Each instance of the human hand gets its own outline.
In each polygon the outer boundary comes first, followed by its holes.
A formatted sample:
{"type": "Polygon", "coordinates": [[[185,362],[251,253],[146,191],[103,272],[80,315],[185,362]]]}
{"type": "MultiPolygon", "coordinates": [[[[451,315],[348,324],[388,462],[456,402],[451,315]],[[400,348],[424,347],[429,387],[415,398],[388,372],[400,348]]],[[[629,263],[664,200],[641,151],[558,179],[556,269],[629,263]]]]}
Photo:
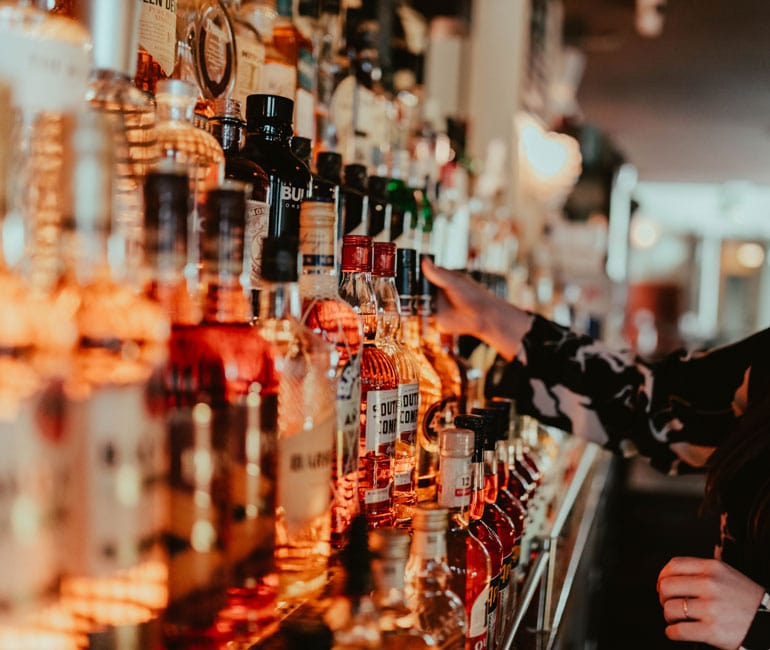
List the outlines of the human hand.
{"type": "Polygon", "coordinates": [[[763,587],[730,566],[718,560],[687,557],[675,557],[666,564],[659,574],[657,588],[665,619],[668,624],[665,635],[672,640],[701,642],[725,650],[734,650],[739,647],[746,635],[765,591],[763,587]]]}

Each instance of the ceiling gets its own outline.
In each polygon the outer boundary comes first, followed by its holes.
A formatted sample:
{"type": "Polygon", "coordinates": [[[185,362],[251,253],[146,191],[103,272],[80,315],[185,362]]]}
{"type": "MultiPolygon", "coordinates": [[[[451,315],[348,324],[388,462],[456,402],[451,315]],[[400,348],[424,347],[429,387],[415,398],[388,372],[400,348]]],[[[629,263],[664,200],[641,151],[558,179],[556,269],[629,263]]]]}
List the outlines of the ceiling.
{"type": "Polygon", "coordinates": [[[634,0],[564,0],[566,38],[583,49],[587,57],[586,69],[577,95],[584,121],[595,124],[608,134],[629,162],[637,166],[641,180],[717,182],[744,180],[770,184],[770,3],[765,0],[668,0],[662,36],[644,39],[634,31],[634,0]]]}

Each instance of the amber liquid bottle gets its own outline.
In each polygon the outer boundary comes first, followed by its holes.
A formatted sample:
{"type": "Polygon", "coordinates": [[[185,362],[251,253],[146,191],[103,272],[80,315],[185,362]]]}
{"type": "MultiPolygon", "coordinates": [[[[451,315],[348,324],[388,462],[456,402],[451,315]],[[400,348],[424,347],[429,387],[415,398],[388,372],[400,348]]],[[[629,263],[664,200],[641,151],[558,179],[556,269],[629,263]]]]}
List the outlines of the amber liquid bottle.
{"type": "Polygon", "coordinates": [[[353,307],[341,298],[338,287],[334,198],[334,187],[316,179],[313,186],[312,196],[304,201],[300,215],[300,246],[303,264],[300,288],[302,299],[302,322],[336,348],[338,356],[336,372],[337,382],[337,424],[332,473],[332,545],[338,549],[346,546],[353,518],[359,513],[358,492],[359,438],[360,425],[359,416],[361,397],[361,354],[363,333],[361,322],[353,307]]]}
{"type": "Polygon", "coordinates": [[[343,241],[340,294],[356,311],[362,320],[364,337],[361,364],[360,450],[359,459],[359,499],[361,510],[365,513],[370,529],[394,524],[395,514],[393,495],[395,447],[397,431],[398,396],[397,368],[389,356],[376,346],[377,328],[377,302],[371,280],[373,244],[371,238],[363,236],[346,236],[343,241]]]}

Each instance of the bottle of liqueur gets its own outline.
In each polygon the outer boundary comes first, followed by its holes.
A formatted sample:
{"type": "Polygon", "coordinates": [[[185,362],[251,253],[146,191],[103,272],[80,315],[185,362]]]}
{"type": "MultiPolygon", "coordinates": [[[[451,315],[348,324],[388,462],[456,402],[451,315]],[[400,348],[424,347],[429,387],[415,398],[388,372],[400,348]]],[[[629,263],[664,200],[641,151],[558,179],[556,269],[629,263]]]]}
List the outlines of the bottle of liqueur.
{"type": "Polygon", "coordinates": [[[277,237],[282,235],[299,236],[299,216],[301,205],[310,183],[310,173],[307,168],[291,151],[293,100],[275,95],[250,95],[247,100],[246,110],[247,132],[243,155],[262,167],[269,177],[268,200],[270,207],[268,231],[270,237],[277,237]]]}
{"type": "Polygon", "coordinates": [[[300,217],[300,243],[303,265],[300,280],[300,292],[303,300],[302,317],[304,324],[335,347],[337,354],[337,392],[336,399],[337,421],[332,470],[332,543],[335,548],[341,548],[346,544],[353,519],[359,511],[358,494],[359,435],[360,428],[362,324],[352,306],[340,297],[337,273],[334,198],[334,187],[315,179],[312,195],[303,202],[300,217]]]}
{"type": "Polygon", "coordinates": [[[373,245],[371,238],[363,236],[346,236],[343,241],[340,296],[351,305],[362,320],[363,330],[363,343],[361,365],[360,446],[359,463],[359,503],[371,528],[392,526],[395,514],[393,496],[395,446],[397,430],[398,398],[397,369],[390,357],[376,345],[378,322],[378,306],[371,279],[373,245]]]}
{"type": "Polygon", "coordinates": [[[344,183],[341,189],[341,202],[343,206],[343,230],[344,234],[362,235],[368,233],[369,211],[369,199],[367,193],[367,178],[366,167],[361,164],[349,164],[344,167],[344,183]]]}
{"type": "Polygon", "coordinates": [[[242,281],[244,288],[259,289],[262,241],[267,234],[269,207],[267,203],[267,196],[269,181],[267,175],[259,165],[242,156],[240,151],[244,136],[245,124],[241,118],[241,107],[237,100],[230,99],[215,101],[214,106],[216,115],[209,122],[211,133],[221,145],[225,156],[225,177],[248,184],[250,188],[246,200],[246,228],[244,242],[244,265],[242,281]]]}
{"type": "Polygon", "coordinates": [[[77,5],[78,19],[91,30],[93,41],[93,70],[86,98],[93,109],[110,115],[117,127],[115,140],[116,154],[115,199],[114,222],[111,235],[113,239],[121,242],[121,250],[128,273],[136,278],[142,257],[142,186],[144,175],[157,160],[158,154],[155,137],[155,111],[151,99],[136,88],[131,81],[135,71],[140,9],[140,3],[120,0],[86,0],[77,5]]]}
{"type": "Polygon", "coordinates": [[[379,176],[369,176],[367,184],[367,191],[369,199],[369,210],[368,235],[377,241],[390,241],[390,239],[393,206],[387,195],[387,188],[389,179],[379,176]]]}
{"type": "Polygon", "coordinates": [[[154,379],[164,358],[169,332],[168,321],[160,307],[118,280],[108,253],[114,171],[112,125],[104,115],[84,111],[73,120],[68,144],[71,176],[72,217],[64,236],[66,250],[72,252],[65,281],[78,292],[79,303],[75,317],[78,333],[78,344],[65,385],[66,436],[71,440],[73,457],[79,459],[78,471],[71,476],[72,525],[62,544],[69,549],[59,593],[64,609],[86,622],[83,631],[94,645],[109,645],[124,634],[132,636],[148,647],[158,647],[159,615],[166,605],[164,553],[162,539],[167,519],[166,500],[167,459],[162,408],[158,409],[154,379]]]}
{"type": "Polygon", "coordinates": [[[293,154],[303,162],[308,170],[311,171],[312,167],[311,159],[312,155],[312,142],[309,138],[295,135],[291,140],[291,150],[293,154]]]}
{"type": "Polygon", "coordinates": [[[172,79],[157,83],[156,104],[157,116],[156,133],[161,160],[171,160],[182,165],[189,177],[190,209],[187,231],[188,235],[188,263],[184,272],[192,291],[199,281],[201,260],[200,237],[203,227],[201,216],[203,200],[207,186],[220,182],[224,176],[225,158],[221,147],[212,135],[192,125],[197,94],[196,89],[183,81],[172,79]]]}
{"type": "Polygon", "coordinates": [[[276,541],[275,562],[279,584],[279,605],[288,605],[320,591],[326,583],[331,534],[330,486],[337,426],[335,377],[337,369],[333,348],[301,323],[301,303],[299,289],[299,254],[297,237],[266,238],[263,249],[262,276],[258,329],[277,351],[280,371],[277,461],[276,541]]]}
{"type": "Polygon", "coordinates": [[[387,189],[387,195],[392,205],[392,212],[390,238],[400,247],[416,247],[415,236],[417,225],[418,210],[413,191],[407,186],[406,181],[408,177],[409,155],[407,151],[401,150],[395,152],[393,171],[393,177],[388,180],[387,189]]]}
{"type": "Polygon", "coordinates": [[[410,189],[413,193],[416,204],[417,211],[416,228],[414,236],[414,245],[420,253],[436,254],[433,248],[433,238],[434,212],[433,203],[435,199],[435,195],[431,190],[430,177],[426,175],[424,178],[414,178],[410,184],[410,189]]]}
{"type": "Polygon", "coordinates": [[[140,5],[139,32],[136,71],[133,79],[136,88],[154,97],[157,81],[170,77],[175,68],[176,46],[177,0],[160,0],[152,3],[136,0],[140,5]]]}
{"type": "Polygon", "coordinates": [[[261,77],[264,73],[264,68],[266,56],[266,48],[258,29],[253,25],[238,11],[238,7],[241,3],[236,0],[227,0],[226,5],[235,36],[235,43],[237,66],[231,98],[239,102],[240,106],[245,106],[248,95],[260,92],[261,77]]]}
{"type": "Polygon", "coordinates": [[[492,571],[492,558],[489,551],[469,528],[469,508],[472,496],[472,484],[471,459],[474,449],[474,432],[470,427],[480,427],[479,418],[460,415],[455,420],[455,427],[444,428],[440,437],[441,461],[438,485],[438,504],[449,509],[449,526],[446,533],[448,561],[452,570],[450,588],[461,596],[468,619],[468,625],[465,648],[486,647],[488,632],[488,611],[491,591],[494,587],[492,571]]]}
{"type": "Polygon", "coordinates": [[[441,411],[440,405],[442,401],[441,379],[422,350],[422,342],[420,334],[420,318],[417,313],[417,304],[418,298],[416,269],[417,257],[415,249],[398,249],[396,253],[396,286],[401,300],[401,331],[403,342],[416,358],[419,369],[419,388],[420,392],[418,416],[416,463],[416,488],[418,502],[434,500],[436,495],[436,482],[439,463],[439,444],[437,432],[441,429],[439,421],[433,424],[429,418],[439,418],[441,411]]]}
{"type": "Polygon", "coordinates": [[[400,299],[395,285],[396,247],[393,242],[375,242],[374,247],[373,281],[379,307],[379,333],[376,344],[391,357],[397,367],[398,385],[398,423],[395,450],[394,497],[396,512],[396,526],[409,526],[416,501],[416,470],[415,465],[419,404],[419,363],[412,351],[401,342],[401,326],[400,299]]]}
{"type": "Polygon", "coordinates": [[[411,541],[408,531],[394,529],[379,529],[372,532],[370,539],[372,554],[371,562],[375,588],[373,597],[376,608],[382,639],[382,649],[387,650],[407,649],[411,650],[438,647],[438,642],[428,633],[421,628],[418,615],[407,603],[405,592],[405,569],[409,556],[411,541]]]}
{"type": "Polygon", "coordinates": [[[452,575],[447,559],[447,532],[449,511],[434,504],[421,504],[415,511],[412,524],[413,534],[411,552],[406,569],[406,593],[410,608],[418,614],[420,629],[424,630],[438,642],[438,647],[450,650],[461,650],[466,648],[466,637],[468,633],[468,621],[462,599],[451,589],[450,580],[452,575]]]}
{"type": "Polygon", "coordinates": [[[336,205],[337,215],[337,227],[336,236],[340,246],[343,235],[344,219],[344,205],[341,188],[342,184],[341,174],[342,172],[342,157],[339,153],[331,151],[318,151],[315,158],[316,166],[316,175],[320,178],[332,184],[336,187],[337,197],[336,205]]]}

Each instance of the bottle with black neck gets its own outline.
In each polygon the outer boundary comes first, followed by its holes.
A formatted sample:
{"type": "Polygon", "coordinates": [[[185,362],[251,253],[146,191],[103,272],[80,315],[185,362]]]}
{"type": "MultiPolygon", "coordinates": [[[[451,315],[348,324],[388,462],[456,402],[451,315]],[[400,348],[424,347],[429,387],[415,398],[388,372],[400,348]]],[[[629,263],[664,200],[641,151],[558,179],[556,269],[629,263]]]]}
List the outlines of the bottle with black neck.
{"type": "Polygon", "coordinates": [[[369,198],[367,194],[367,177],[366,166],[355,163],[344,166],[344,183],[341,188],[344,220],[343,227],[343,235],[363,235],[368,232],[369,214],[369,198]]]}
{"type": "Polygon", "coordinates": [[[319,151],[316,155],[316,176],[321,179],[332,184],[336,187],[337,197],[335,204],[337,215],[336,236],[340,246],[342,240],[344,225],[344,205],[341,193],[342,179],[341,181],[342,163],[342,158],[341,154],[331,151],[319,151]]]}
{"type": "Polygon", "coordinates": [[[308,170],[312,170],[312,164],[311,160],[312,156],[312,141],[308,138],[303,136],[295,135],[291,139],[291,145],[290,145],[292,153],[304,163],[308,170]]]}
{"type": "Polygon", "coordinates": [[[381,176],[369,176],[367,184],[367,191],[369,199],[369,212],[368,235],[377,241],[390,241],[392,215],[393,207],[388,195],[387,191],[389,179],[381,176]]]}

